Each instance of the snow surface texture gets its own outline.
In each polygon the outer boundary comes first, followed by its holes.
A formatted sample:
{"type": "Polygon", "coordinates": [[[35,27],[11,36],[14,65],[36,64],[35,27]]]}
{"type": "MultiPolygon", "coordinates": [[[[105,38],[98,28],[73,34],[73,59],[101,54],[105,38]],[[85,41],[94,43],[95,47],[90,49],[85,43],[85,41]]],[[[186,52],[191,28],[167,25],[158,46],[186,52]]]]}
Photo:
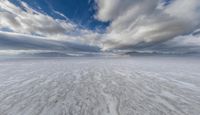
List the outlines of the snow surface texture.
{"type": "Polygon", "coordinates": [[[118,58],[112,59],[88,59],[84,58],[76,59],[48,59],[34,60],[0,61],[0,114],[3,115],[199,115],[200,113],[200,61],[191,59],[167,58],[160,59],[158,58],[140,58],[135,57],[122,59],[118,58]]]}

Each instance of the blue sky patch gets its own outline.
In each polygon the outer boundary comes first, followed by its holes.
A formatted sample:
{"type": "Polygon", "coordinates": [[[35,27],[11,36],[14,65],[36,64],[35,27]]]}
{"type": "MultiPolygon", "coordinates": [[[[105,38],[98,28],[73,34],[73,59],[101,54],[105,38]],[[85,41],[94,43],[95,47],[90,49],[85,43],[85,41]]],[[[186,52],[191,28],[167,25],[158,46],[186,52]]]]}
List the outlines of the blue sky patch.
{"type": "MultiPolygon", "coordinates": [[[[101,22],[95,19],[94,16],[96,12],[94,8],[95,4],[95,1],[93,0],[21,0],[25,2],[34,9],[43,13],[45,13],[55,18],[60,19],[64,19],[64,17],[59,15],[53,11],[56,11],[63,14],[64,15],[71,21],[79,25],[81,29],[82,28],[85,28],[93,30],[104,31],[107,26],[109,26],[109,22],[101,22]]],[[[20,5],[18,1],[14,0],[9,0],[13,3],[17,5],[20,5]]]]}

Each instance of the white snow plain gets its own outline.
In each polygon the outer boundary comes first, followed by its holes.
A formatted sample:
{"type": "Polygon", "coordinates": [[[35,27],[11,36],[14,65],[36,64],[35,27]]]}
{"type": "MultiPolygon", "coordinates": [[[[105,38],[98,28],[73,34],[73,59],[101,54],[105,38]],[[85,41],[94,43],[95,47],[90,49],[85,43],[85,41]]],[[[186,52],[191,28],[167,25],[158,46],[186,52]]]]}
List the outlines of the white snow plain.
{"type": "Polygon", "coordinates": [[[200,60],[187,58],[141,57],[133,57],[129,58],[82,58],[44,59],[8,60],[0,60],[0,115],[200,115],[200,60]]]}

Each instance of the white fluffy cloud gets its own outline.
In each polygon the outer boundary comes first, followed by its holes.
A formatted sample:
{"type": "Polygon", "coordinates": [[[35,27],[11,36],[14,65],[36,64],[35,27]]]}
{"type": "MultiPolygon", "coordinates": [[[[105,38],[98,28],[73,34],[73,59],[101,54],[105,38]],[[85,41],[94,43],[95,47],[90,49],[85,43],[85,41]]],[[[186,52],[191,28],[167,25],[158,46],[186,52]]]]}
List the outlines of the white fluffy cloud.
{"type": "Polygon", "coordinates": [[[56,11],[53,12],[57,12],[56,13],[65,17],[65,20],[55,19],[52,17],[48,15],[41,12],[39,12],[33,9],[24,2],[20,0],[20,7],[17,6],[11,2],[7,0],[0,0],[0,30],[5,29],[12,31],[14,33],[19,33],[23,34],[32,35],[43,36],[40,38],[45,39],[50,39],[60,41],[67,41],[79,43],[96,46],[98,45],[98,38],[100,38],[100,34],[96,32],[90,30],[84,29],[80,29],[77,24],[73,23],[62,14],[56,11]]]}
{"type": "Polygon", "coordinates": [[[55,36],[62,36],[69,32],[73,31],[76,27],[76,25],[70,22],[64,20],[54,19],[53,18],[49,16],[36,11],[28,6],[26,3],[22,2],[21,3],[21,7],[18,7],[13,4],[7,0],[1,0],[0,5],[0,28],[7,28],[14,32],[28,34],[34,34],[38,35],[51,37],[57,39],[55,38],[59,38],[55,36]]]}
{"type": "Polygon", "coordinates": [[[188,34],[192,32],[199,27],[200,21],[200,0],[176,0],[172,1],[169,5],[163,6],[163,0],[126,0],[120,1],[122,0],[110,0],[109,2],[106,0],[96,0],[98,9],[95,17],[101,21],[111,21],[111,25],[109,26],[107,31],[106,38],[102,41],[103,45],[102,46],[104,50],[119,48],[125,48],[132,47],[139,44],[151,44],[155,42],[159,42],[168,40],[178,36],[188,34]]]}

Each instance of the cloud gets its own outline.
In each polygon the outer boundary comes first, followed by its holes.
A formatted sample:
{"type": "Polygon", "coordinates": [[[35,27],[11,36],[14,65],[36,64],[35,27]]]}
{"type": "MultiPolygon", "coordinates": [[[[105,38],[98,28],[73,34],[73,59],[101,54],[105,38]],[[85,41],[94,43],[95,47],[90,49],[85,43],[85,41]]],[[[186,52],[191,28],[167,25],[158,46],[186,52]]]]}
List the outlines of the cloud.
{"type": "Polygon", "coordinates": [[[24,2],[23,1],[19,1],[20,5],[20,7],[19,7],[7,0],[1,0],[0,5],[0,30],[6,29],[14,33],[27,34],[27,35],[40,36],[41,39],[54,40],[61,41],[65,41],[83,44],[89,45],[98,46],[99,42],[98,39],[101,39],[100,34],[94,31],[86,29],[80,29],[78,25],[72,22],[68,19],[63,14],[56,11],[52,9],[54,12],[64,17],[65,19],[66,20],[56,19],[52,18],[54,17],[49,16],[46,14],[37,11],[33,9],[24,2]]]}
{"type": "Polygon", "coordinates": [[[48,40],[47,38],[30,35],[21,34],[17,33],[5,32],[0,32],[0,50],[30,50],[28,51],[35,50],[39,50],[56,51],[74,52],[98,52],[100,48],[92,46],[85,44],[62,41],[48,40]]]}
{"type": "Polygon", "coordinates": [[[171,2],[167,5],[164,5],[164,1],[156,0],[126,0],[122,1],[118,0],[110,0],[109,2],[106,0],[96,0],[98,11],[97,9],[96,19],[103,21],[111,21],[111,25],[107,28],[107,32],[105,37],[102,41],[102,49],[105,50],[134,48],[134,46],[140,45],[145,46],[149,44],[154,44],[167,41],[181,35],[187,35],[199,28],[200,22],[200,13],[199,15],[200,7],[200,0],[175,0],[171,2]]]}
{"type": "Polygon", "coordinates": [[[76,29],[76,25],[71,22],[68,19],[67,21],[65,20],[54,19],[51,17],[47,15],[41,13],[31,8],[24,2],[19,2],[21,3],[21,7],[18,7],[16,6],[12,3],[7,0],[1,0],[0,5],[0,27],[3,28],[8,28],[14,32],[22,33],[27,34],[31,34],[43,36],[47,36],[51,38],[60,39],[56,36],[65,36],[67,32],[68,33],[73,31],[76,29]]]}
{"type": "Polygon", "coordinates": [[[162,43],[151,45],[153,46],[138,49],[135,51],[140,51],[147,52],[163,54],[200,54],[200,36],[194,36],[191,34],[189,35],[183,36],[179,36],[175,38],[162,43]]]}

